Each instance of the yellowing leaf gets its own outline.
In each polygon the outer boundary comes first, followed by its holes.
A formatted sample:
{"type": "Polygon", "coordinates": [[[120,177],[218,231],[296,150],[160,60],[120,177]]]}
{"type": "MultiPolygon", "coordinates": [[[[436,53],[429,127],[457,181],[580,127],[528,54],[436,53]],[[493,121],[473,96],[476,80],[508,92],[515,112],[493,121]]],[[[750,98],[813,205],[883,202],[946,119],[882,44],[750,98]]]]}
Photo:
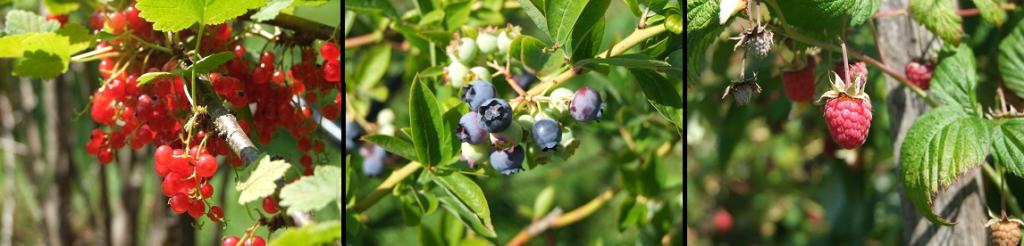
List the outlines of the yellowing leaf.
{"type": "Polygon", "coordinates": [[[285,172],[291,165],[283,160],[272,161],[268,155],[264,155],[258,163],[256,168],[244,182],[240,182],[236,184],[236,189],[240,192],[239,197],[239,204],[244,204],[267,196],[273,193],[276,187],[275,181],[283,176],[285,172]]]}

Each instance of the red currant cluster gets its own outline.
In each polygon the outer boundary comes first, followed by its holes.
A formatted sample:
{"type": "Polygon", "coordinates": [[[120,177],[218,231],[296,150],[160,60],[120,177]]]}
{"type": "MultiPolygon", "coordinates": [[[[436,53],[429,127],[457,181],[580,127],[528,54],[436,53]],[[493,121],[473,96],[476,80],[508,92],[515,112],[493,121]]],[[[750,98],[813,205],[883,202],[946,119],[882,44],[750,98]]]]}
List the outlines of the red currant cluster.
{"type": "MultiPolygon", "coordinates": [[[[164,195],[170,197],[169,203],[173,211],[180,214],[187,212],[195,219],[205,214],[213,221],[219,221],[223,216],[223,210],[217,206],[212,206],[208,215],[206,211],[207,205],[204,201],[213,195],[214,189],[209,183],[209,179],[217,172],[218,162],[214,156],[198,145],[190,147],[187,154],[184,149],[175,149],[167,145],[161,145],[156,149],[155,158],[155,169],[158,174],[163,177],[162,190],[164,195]]],[[[206,135],[201,133],[197,135],[206,135]]]]}
{"type": "Polygon", "coordinates": [[[222,246],[265,246],[266,244],[265,240],[261,237],[257,235],[253,235],[253,236],[247,239],[244,244],[241,243],[241,239],[237,236],[232,236],[222,239],[222,246]]]}

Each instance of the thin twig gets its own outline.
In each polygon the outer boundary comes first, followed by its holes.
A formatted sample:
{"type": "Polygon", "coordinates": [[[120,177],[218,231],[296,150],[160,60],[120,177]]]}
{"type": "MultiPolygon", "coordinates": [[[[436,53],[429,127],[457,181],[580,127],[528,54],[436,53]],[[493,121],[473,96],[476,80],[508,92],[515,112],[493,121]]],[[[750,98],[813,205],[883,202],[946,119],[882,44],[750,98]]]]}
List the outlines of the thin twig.
{"type": "MultiPolygon", "coordinates": [[[[572,211],[558,216],[552,220],[546,217],[533,223],[522,230],[506,245],[509,246],[516,246],[523,245],[535,236],[541,233],[548,228],[560,228],[578,222],[587,217],[595,212],[605,204],[618,192],[619,188],[616,187],[605,191],[586,204],[572,211]]],[[[547,216],[549,216],[561,211],[555,210],[547,216]]]]}

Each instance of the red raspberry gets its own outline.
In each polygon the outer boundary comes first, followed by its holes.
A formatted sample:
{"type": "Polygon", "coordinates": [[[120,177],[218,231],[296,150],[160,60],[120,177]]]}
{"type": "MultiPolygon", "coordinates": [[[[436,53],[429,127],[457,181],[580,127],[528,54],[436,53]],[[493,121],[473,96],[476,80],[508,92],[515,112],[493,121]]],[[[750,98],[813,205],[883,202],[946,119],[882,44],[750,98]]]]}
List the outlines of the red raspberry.
{"type": "MultiPolygon", "coordinates": [[[[867,71],[866,64],[862,62],[857,62],[850,65],[849,68],[851,74],[849,78],[851,83],[856,82],[859,77],[863,81],[867,81],[867,71]]],[[[836,64],[835,67],[835,71],[841,79],[846,79],[846,71],[840,64],[836,64]]]]}
{"type": "Polygon", "coordinates": [[[872,117],[871,110],[871,105],[869,101],[845,96],[840,97],[828,100],[825,106],[825,118],[827,122],[830,133],[837,144],[842,147],[848,149],[856,148],[862,145],[865,141],[869,130],[872,117]]]}
{"type": "Polygon", "coordinates": [[[921,63],[917,61],[911,61],[906,65],[905,69],[905,73],[909,82],[921,88],[921,89],[928,90],[930,86],[930,82],[934,69],[934,64],[929,62],[921,63]]]}
{"type": "Polygon", "coordinates": [[[855,82],[846,83],[840,78],[838,73],[833,73],[836,77],[833,79],[832,89],[824,93],[818,101],[827,99],[824,109],[824,114],[829,131],[835,141],[840,147],[848,149],[857,148],[863,144],[868,134],[872,118],[870,98],[864,91],[864,81],[861,79],[851,79],[855,82]]]}
{"type": "Polygon", "coordinates": [[[813,75],[814,66],[812,65],[800,70],[784,72],[782,76],[785,91],[790,100],[797,102],[809,102],[814,94],[815,87],[814,74],[813,75]]]}
{"type": "Polygon", "coordinates": [[[730,231],[733,225],[733,220],[731,215],[726,209],[720,209],[714,213],[713,217],[713,221],[716,231],[721,232],[726,232],[730,231]]]}

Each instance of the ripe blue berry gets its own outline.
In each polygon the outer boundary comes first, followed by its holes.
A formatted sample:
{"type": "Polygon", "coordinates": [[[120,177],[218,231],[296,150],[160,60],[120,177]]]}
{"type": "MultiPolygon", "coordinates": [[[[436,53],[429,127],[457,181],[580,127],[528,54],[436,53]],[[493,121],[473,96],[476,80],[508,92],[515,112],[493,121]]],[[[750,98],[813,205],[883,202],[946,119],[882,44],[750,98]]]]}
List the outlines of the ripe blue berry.
{"type": "Polygon", "coordinates": [[[538,77],[536,77],[531,74],[527,73],[523,73],[518,75],[513,78],[518,85],[522,88],[524,89],[528,89],[530,85],[536,81],[538,77]]]}
{"type": "Polygon", "coordinates": [[[345,137],[346,137],[345,141],[346,151],[351,151],[358,147],[358,138],[363,134],[363,130],[356,122],[350,121],[346,123],[346,133],[345,137]]]}
{"type": "Polygon", "coordinates": [[[540,147],[541,151],[550,151],[555,150],[561,141],[561,127],[555,121],[548,119],[541,119],[534,124],[532,128],[532,136],[535,144],[540,147]]]}
{"type": "Polygon", "coordinates": [[[464,93],[461,99],[464,103],[465,102],[470,105],[471,110],[475,110],[486,100],[494,98],[496,93],[494,88],[492,84],[488,82],[481,80],[475,80],[464,88],[464,93]]]}
{"type": "Polygon", "coordinates": [[[516,146],[515,148],[508,150],[499,150],[492,152],[490,156],[491,166],[497,171],[505,175],[511,175],[523,170],[521,165],[524,159],[524,151],[522,146],[516,146]]]}
{"type": "Polygon", "coordinates": [[[480,125],[478,113],[472,111],[465,114],[460,118],[459,125],[457,129],[457,137],[463,142],[474,144],[481,144],[486,142],[487,138],[487,132],[480,125]]]}
{"type": "Polygon", "coordinates": [[[602,114],[603,106],[600,96],[596,91],[588,87],[583,87],[577,91],[570,104],[570,112],[573,118],[581,122],[594,120],[600,118],[602,114]]]}
{"type": "Polygon", "coordinates": [[[507,102],[502,99],[493,98],[485,101],[476,108],[481,125],[487,132],[494,133],[503,131],[508,128],[512,121],[512,109],[507,102]]]}
{"type": "Polygon", "coordinates": [[[366,151],[370,153],[362,153],[364,158],[363,165],[363,171],[366,176],[376,176],[380,175],[383,171],[384,167],[384,160],[386,156],[385,150],[381,146],[373,145],[372,150],[366,151]]]}

